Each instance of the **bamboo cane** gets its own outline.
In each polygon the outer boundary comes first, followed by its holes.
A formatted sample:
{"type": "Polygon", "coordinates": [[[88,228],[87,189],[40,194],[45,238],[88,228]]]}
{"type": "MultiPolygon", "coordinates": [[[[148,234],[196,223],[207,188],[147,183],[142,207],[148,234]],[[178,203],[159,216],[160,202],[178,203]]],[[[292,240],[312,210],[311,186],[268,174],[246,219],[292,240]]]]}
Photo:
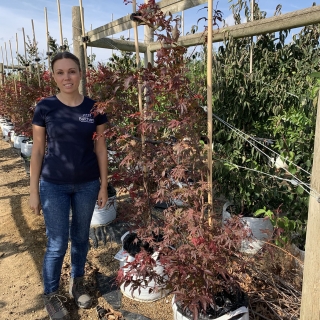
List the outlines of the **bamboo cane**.
{"type": "MultiPolygon", "coordinates": [[[[252,74],[253,70],[253,37],[251,37],[250,55],[250,74],[252,74]]],[[[255,20],[254,19],[254,12],[255,0],[251,0],[251,21],[255,20]]]]}
{"type": "Polygon", "coordinates": [[[3,66],[3,81],[4,83],[6,78],[5,74],[6,74],[4,70],[4,66],[5,66],[4,62],[4,58],[3,49],[1,45],[2,60],[3,66]]]}
{"type": "Polygon", "coordinates": [[[38,52],[36,38],[34,28],[34,23],[32,18],[31,20],[32,24],[33,38],[33,43],[35,50],[36,57],[35,61],[36,59],[37,71],[39,87],[41,86],[40,70],[39,61],[40,59],[38,57],[38,52]]]}
{"type": "Polygon", "coordinates": [[[85,64],[85,68],[84,73],[86,74],[87,69],[88,69],[87,52],[87,44],[85,38],[85,34],[84,17],[82,4],[82,0],[79,0],[80,10],[81,27],[82,29],[83,47],[84,53],[85,64]]]}
{"type": "Polygon", "coordinates": [[[49,35],[48,22],[47,9],[45,6],[44,10],[45,16],[46,32],[47,51],[46,53],[48,61],[48,70],[50,70],[51,64],[50,56],[51,57],[49,42],[49,35]]]}
{"type": "Polygon", "coordinates": [[[6,67],[8,70],[8,59],[7,54],[6,41],[4,44],[5,51],[6,61],[6,67]]]}
{"type": "Polygon", "coordinates": [[[213,28],[213,0],[208,0],[208,25],[207,48],[207,115],[208,137],[208,151],[207,149],[208,155],[208,198],[209,210],[208,215],[209,219],[208,221],[210,226],[212,226],[213,220],[213,183],[212,152],[212,136],[213,132],[212,111],[212,46],[213,40],[212,42],[213,28]]]}
{"type": "Polygon", "coordinates": [[[2,70],[3,74],[2,72],[2,86],[4,84],[5,80],[5,74],[4,67],[5,63],[4,65],[4,60],[3,49],[1,45],[2,60],[3,69],[2,70]]]}
{"type": "MultiPolygon", "coordinates": [[[[113,23],[114,20],[114,16],[112,12],[111,20],[113,23]]],[[[113,39],[113,32],[111,38],[113,39]]],[[[112,52],[112,57],[113,55],[113,48],[111,54],[112,52]]]]}
{"type": "MultiPolygon", "coordinates": [[[[19,53],[18,39],[18,35],[16,32],[16,56],[18,68],[18,80],[21,81],[21,74],[20,70],[21,70],[20,68],[19,53]]],[[[20,87],[20,91],[21,93],[21,89],[20,87]]]]}
{"type": "MultiPolygon", "coordinates": [[[[144,120],[144,112],[142,98],[142,83],[140,74],[139,73],[138,80],[138,101],[141,124],[144,120]]],[[[135,47],[136,55],[136,59],[137,69],[139,70],[141,66],[139,51],[138,34],[138,26],[136,21],[133,22],[134,29],[135,47]]],[[[147,169],[145,163],[145,161],[143,160],[143,180],[144,192],[148,195],[149,191],[147,183],[147,169]]],[[[144,158],[145,154],[145,137],[144,132],[141,133],[142,155],[142,159],[144,159],[144,158]]],[[[133,9],[133,13],[136,13],[136,0],[133,0],[132,3],[133,9]]],[[[151,212],[149,212],[149,216],[151,217],[151,212]]]]}
{"type": "Polygon", "coordinates": [[[63,41],[62,23],[61,17],[60,2],[61,1],[57,0],[58,16],[59,23],[60,37],[60,49],[61,51],[65,51],[65,49],[63,41]]]}
{"type": "Polygon", "coordinates": [[[13,79],[15,90],[15,91],[17,97],[17,89],[16,80],[13,74],[14,68],[14,64],[12,50],[11,42],[9,39],[9,44],[11,56],[12,73],[13,79]]]}
{"type": "Polygon", "coordinates": [[[184,11],[183,9],[181,16],[181,35],[184,36],[184,11]]]}
{"type": "MultiPolygon", "coordinates": [[[[25,32],[23,27],[22,30],[23,34],[24,48],[25,64],[26,70],[28,73],[27,66],[28,68],[27,58],[27,54],[26,45],[25,32]]],[[[26,77],[27,85],[29,85],[29,80],[28,75],[26,72],[26,77]]],[[[31,70],[30,71],[31,73],[31,70]]]]}

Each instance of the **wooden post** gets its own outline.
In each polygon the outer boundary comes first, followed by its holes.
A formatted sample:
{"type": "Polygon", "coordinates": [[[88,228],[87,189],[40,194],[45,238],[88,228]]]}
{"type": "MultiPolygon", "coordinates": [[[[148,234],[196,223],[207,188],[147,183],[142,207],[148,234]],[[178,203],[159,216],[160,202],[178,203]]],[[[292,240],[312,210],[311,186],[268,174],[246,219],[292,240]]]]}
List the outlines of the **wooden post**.
{"type": "MultiPolygon", "coordinates": [[[[80,14],[80,7],[78,6],[73,6],[72,9],[72,23],[73,45],[73,53],[79,58],[80,62],[81,70],[85,70],[85,60],[83,46],[81,39],[82,35],[82,28],[80,14]]],[[[79,92],[84,95],[86,95],[86,76],[85,72],[82,72],[82,78],[80,82],[79,88],[79,92]]]]}
{"type": "Polygon", "coordinates": [[[212,160],[212,136],[213,132],[212,109],[212,48],[213,40],[212,42],[213,28],[213,0],[208,0],[208,26],[207,49],[207,119],[208,141],[208,151],[207,149],[208,156],[207,160],[208,164],[208,198],[209,210],[208,214],[209,220],[209,225],[211,226],[213,222],[212,218],[213,210],[213,184],[212,180],[213,175],[212,160]]]}
{"type": "Polygon", "coordinates": [[[320,320],[320,251],[318,246],[320,239],[320,205],[319,201],[320,185],[320,136],[320,91],[319,89],[317,112],[313,163],[311,178],[311,189],[315,191],[316,198],[311,196],[309,201],[309,205],[306,240],[304,268],[303,276],[302,299],[300,314],[300,320],[320,320]]]}

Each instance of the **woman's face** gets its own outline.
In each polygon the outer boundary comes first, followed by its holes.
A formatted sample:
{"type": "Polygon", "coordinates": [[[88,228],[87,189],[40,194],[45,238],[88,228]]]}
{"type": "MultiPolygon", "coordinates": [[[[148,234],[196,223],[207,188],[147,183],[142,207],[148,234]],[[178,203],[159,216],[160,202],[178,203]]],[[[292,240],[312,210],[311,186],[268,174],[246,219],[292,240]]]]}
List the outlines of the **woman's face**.
{"type": "Polygon", "coordinates": [[[60,92],[70,94],[78,92],[78,88],[80,83],[81,77],[81,73],[78,66],[76,62],[71,59],[63,58],[55,61],[53,68],[53,77],[57,85],[60,90],[60,92]]]}

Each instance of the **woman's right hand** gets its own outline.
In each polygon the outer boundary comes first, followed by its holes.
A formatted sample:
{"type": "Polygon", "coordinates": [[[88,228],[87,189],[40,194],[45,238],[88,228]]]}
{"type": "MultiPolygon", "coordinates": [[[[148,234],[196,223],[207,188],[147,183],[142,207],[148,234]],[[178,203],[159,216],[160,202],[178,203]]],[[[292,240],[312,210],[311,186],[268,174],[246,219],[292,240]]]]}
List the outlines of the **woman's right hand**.
{"type": "Polygon", "coordinates": [[[34,211],[35,214],[40,215],[40,211],[41,207],[40,202],[40,198],[39,193],[30,193],[29,204],[30,208],[34,211]]]}

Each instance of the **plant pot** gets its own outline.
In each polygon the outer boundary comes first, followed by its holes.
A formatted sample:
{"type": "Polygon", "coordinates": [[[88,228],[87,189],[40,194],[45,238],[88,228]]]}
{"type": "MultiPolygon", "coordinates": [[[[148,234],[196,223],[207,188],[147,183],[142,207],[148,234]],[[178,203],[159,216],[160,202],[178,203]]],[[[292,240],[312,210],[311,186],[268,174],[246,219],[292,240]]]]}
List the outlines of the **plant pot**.
{"type": "Polygon", "coordinates": [[[14,142],[13,140],[14,146],[13,144],[14,148],[21,149],[21,141],[26,139],[26,136],[22,135],[15,135],[14,138],[14,142]]]}
{"type": "Polygon", "coordinates": [[[109,197],[105,207],[104,207],[100,209],[98,208],[98,204],[96,204],[94,210],[91,222],[91,226],[104,225],[108,224],[116,218],[117,206],[117,200],[116,196],[112,196],[114,197],[109,197]]]}
{"type": "MultiPolygon", "coordinates": [[[[198,319],[201,320],[210,320],[214,319],[219,320],[249,320],[249,312],[247,307],[243,306],[242,306],[233,311],[231,311],[225,314],[215,318],[209,315],[204,315],[200,314],[198,319]]],[[[182,309],[178,307],[178,306],[175,301],[175,297],[173,297],[172,302],[172,307],[174,318],[174,320],[192,320],[193,318],[192,316],[190,317],[183,313],[182,309]]]]}
{"type": "Polygon", "coordinates": [[[8,135],[9,131],[13,130],[14,128],[13,124],[8,124],[8,123],[4,125],[2,129],[3,134],[3,138],[5,141],[9,141],[9,137],[8,135]]]}
{"type": "Polygon", "coordinates": [[[117,203],[116,190],[110,185],[108,185],[108,200],[104,208],[99,209],[97,203],[95,206],[93,214],[90,225],[93,226],[105,225],[109,223],[115,219],[116,218],[117,210],[117,203]]]}
{"type": "MultiPolygon", "coordinates": [[[[128,298],[136,301],[145,302],[152,302],[160,299],[168,295],[168,291],[163,289],[156,284],[154,280],[151,280],[147,286],[141,287],[132,291],[132,285],[130,284],[126,286],[123,283],[120,287],[122,294],[128,298]],[[157,288],[157,290],[153,289],[157,288]],[[152,290],[152,292],[149,291],[152,290]]],[[[120,261],[120,269],[122,269],[125,276],[129,272],[129,268],[125,266],[131,262],[135,261],[135,257],[131,256],[127,251],[122,248],[115,256],[114,258],[120,261]]],[[[156,260],[156,265],[153,270],[159,275],[163,275],[164,271],[163,267],[157,259],[158,255],[158,252],[154,252],[152,256],[153,259],[156,260]]],[[[121,238],[122,244],[124,239],[130,232],[126,232],[121,238]]],[[[138,276],[133,276],[133,280],[138,279],[138,276]]],[[[148,280],[148,278],[145,279],[148,280]]]]}
{"type": "Polygon", "coordinates": [[[8,140],[11,145],[12,147],[13,145],[15,135],[15,131],[14,130],[10,130],[8,134],[8,140]]]}
{"type": "MultiPolygon", "coordinates": [[[[242,217],[241,220],[243,221],[245,228],[252,232],[252,240],[249,241],[245,240],[242,243],[241,247],[241,251],[250,254],[256,254],[263,246],[266,241],[271,238],[273,231],[273,227],[269,219],[262,218],[248,217],[242,217]]],[[[226,209],[233,203],[227,202],[223,205],[222,220],[224,222],[231,218],[231,214],[226,209]]]]}
{"type": "Polygon", "coordinates": [[[5,119],[1,119],[0,124],[1,130],[3,131],[4,130],[4,126],[8,125],[8,124],[12,125],[13,124],[9,121],[5,119]]]}
{"type": "Polygon", "coordinates": [[[30,160],[31,159],[27,158],[22,159],[24,160],[24,165],[26,173],[28,176],[30,173],[30,160]]]}
{"type": "Polygon", "coordinates": [[[22,140],[20,145],[21,147],[21,157],[25,158],[26,157],[30,157],[31,155],[33,145],[33,141],[32,141],[29,139],[25,139],[23,140],[22,140]]]}

